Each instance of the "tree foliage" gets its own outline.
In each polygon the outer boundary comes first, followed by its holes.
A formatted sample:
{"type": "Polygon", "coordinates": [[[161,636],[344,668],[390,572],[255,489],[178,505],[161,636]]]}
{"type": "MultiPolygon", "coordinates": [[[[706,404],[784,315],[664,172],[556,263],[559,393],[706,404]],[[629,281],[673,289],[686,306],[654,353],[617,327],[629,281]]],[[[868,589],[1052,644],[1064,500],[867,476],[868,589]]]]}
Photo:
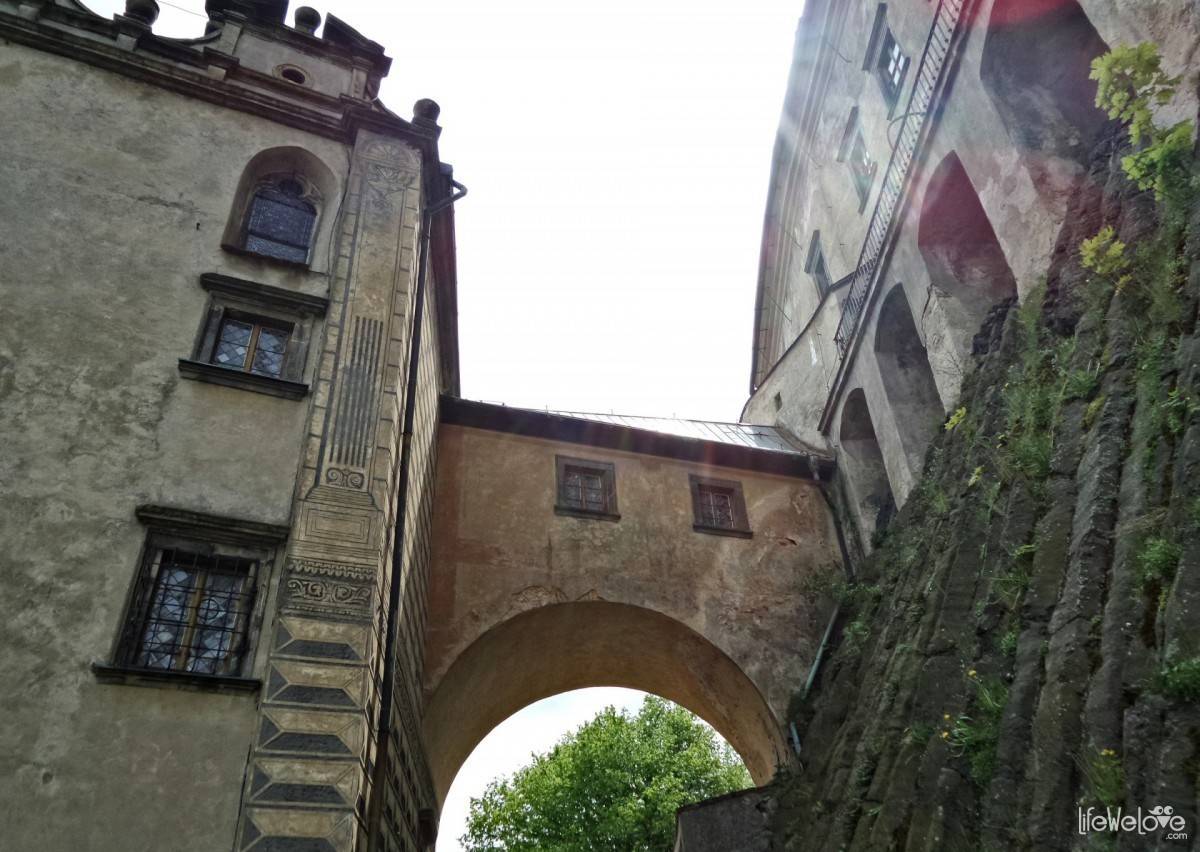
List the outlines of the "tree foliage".
{"type": "Polygon", "coordinates": [[[600,852],[668,852],[673,842],[676,809],[681,806],[750,786],[750,777],[733,750],[717,740],[713,732],[683,708],[648,695],[636,716],[609,707],[560,741],[549,753],[535,756],[532,763],[510,777],[493,780],[481,798],[471,799],[467,833],[460,840],[471,852],[600,852]]]}

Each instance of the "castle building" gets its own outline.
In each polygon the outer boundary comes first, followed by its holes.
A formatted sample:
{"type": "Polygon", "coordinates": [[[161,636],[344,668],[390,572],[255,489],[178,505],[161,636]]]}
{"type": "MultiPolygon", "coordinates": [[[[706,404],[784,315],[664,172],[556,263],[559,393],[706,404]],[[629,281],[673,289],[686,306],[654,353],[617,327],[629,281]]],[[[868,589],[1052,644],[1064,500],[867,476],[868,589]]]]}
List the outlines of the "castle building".
{"type": "MultiPolygon", "coordinates": [[[[810,446],[834,449],[838,459],[843,510],[862,548],[905,500],[920,473],[926,447],[957,400],[959,385],[971,362],[972,342],[992,309],[1029,294],[1044,273],[1073,191],[1086,180],[1086,160],[1108,117],[1094,106],[1096,83],[1089,78],[1092,60],[1114,46],[1150,41],[1158,45],[1167,74],[1187,74],[1200,37],[1200,25],[1193,3],[1121,3],[1111,0],[902,0],[853,3],[807,0],[796,38],[793,64],[773,158],[755,310],[751,391],[742,420],[780,426],[810,446]]],[[[1195,115],[1195,93],[1187,85],[1164,111],[1164,122],[1195,115]]]]}
{"type": "MultiPolygon", "coordinates": [[[[439,105],[423,99],[403,118],[376,97],[391,62],[382,47],[337,18],[303,6],[286,25],[287,0],[208,0],[206,33],[192,40],[155,35],[155,0],[127,0],[124,13],[106,20],[73,0],[0,0],[0,190],[0,551],[9,603],[0,636],[5,711],[0,729],[0,818],[4,848],[274,852],[417,851],[433,847],[441,802],[466,755],[501,720],[535,700],[574,688],[611,684],[654,692],[697,712],[737,748],[760,785],[796,758],[789,706],[812,685],[837,617],[829,592],[913,488],[926,446],[955,400],[978,331],[994,309],[1033,290],[1103,117],[1093,106],[1089,61],[1118,42],[1157,41],[1170,73],[1182,71],[1197,45],[1196,13],[1183,3],[1131,8],[1114,0],[808,0],[773,162],[756,309],[751,394],[738,424],[524,410],[459,398],[454,206],[467,192],[438,154],[439,105]]],[[[718,809],[681,812],[680,849],[739,833],[718,809]]],[[[763,813],[750,793],[725,802],[752,820],[763,813]]],[[[1190,92],[1164,111],[1195,112],[1190,92]]]]}
{"type": "Polygon", "coordinates": [[[834,463],[772,427],[528,411],[458,400],[454,205],[467,191],[438,155],[439,106],[424,99],[402,118],[376,98],[390,61],[381,47],[334,16],[301,7],[288,27],[284,0],[208,0],[206,33],[192,40],[157,36],[153,0],[128,0],[124,13],[105,20],[72,0],[0,0],[1,222],[0,313],[0,546],[11,602],[0,635],[0,670],[9,684],[0,734],[0,810],[5,848],[289,852],[430,849],[441,802],[459,766],[490,728],[531,701],[580,686],[621,685],[658,693],[698,712],[734,743],[761,784],[792,757],[784,723],[790,698],[816,662],[831,606],[809,588],[843,563],[840,534],[824,494],[834,463]]]}

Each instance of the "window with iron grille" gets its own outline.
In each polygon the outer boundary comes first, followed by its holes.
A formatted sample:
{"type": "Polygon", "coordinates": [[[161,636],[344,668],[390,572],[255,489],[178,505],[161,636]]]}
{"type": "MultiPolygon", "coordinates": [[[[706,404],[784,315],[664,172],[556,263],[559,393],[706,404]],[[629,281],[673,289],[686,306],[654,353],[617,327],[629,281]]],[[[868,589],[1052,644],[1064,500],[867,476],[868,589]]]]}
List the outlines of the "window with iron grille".
{"type": "Polygon", "coordinates": [[[748,538],[752,534],[748,522],[743,491],[741,483],[734,481],[707,478],[690,475],[689,480],[692,495],[695,531],[748,538]]]}
{"type": "Polygon", "coordinates": [[[259,565],[256,559],[214,552],[212,547],[193,542],[172,546],[152,546],[141,575],[124,637],[122,658],[133,667],[205,674],[237,675],[241,672],[246,646],[248,620],[254,597],[254,581],[259,565]]]}
{"type": "Polygon", "coordinates": [[[97,676],[107,680],[142,681],[195,677],[256,683],[247,678],[262,611],[256,591],[269,579],[277,546],[286,541],[287,527],[155,506],[139,506],[136,515],[149,529],[120,628],[111,664],[92,664],[97,676]]]}
{"type": "Polygon", "coordinates": [[[306,196],[306,186],[295,178],[283,178],[259,187],[251,199],[246,216],[243,249],[256,254],[297,263],[307,263],[309,256],[312,236],[317,216],[317,208],[306,196]]]}
{"type": "Polygon", "coordinates": [[[556,456],[557,492],[556,511],[565,514],[601,517],[611,519],[618,519],[615,485],[615,469],[612,463],[556,456]]]}
{"type": "Polygon", "coordinates": [[[890,109],[894,107],[899,100],[909,60],[904,54],[890,29],[885,26],[882,31],[881,43],[878,58],[876,62],[876,73],[883,91],[884,97],[890,109]]]}

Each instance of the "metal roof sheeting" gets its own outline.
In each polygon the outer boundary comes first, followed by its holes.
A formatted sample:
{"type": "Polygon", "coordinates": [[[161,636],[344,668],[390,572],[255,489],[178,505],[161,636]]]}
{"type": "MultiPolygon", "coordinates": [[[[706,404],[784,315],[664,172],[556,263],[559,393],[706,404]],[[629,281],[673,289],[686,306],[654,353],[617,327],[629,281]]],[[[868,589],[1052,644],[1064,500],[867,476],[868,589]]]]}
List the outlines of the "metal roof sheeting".
{"type": "Polygon", "coordinates": [[[604,423],[706,441],[797,455],[806,455],[803,451],[787,441],[779,430],[771,426],[626,415],[554,410],[545,410],[550,414],[604,423]]]}

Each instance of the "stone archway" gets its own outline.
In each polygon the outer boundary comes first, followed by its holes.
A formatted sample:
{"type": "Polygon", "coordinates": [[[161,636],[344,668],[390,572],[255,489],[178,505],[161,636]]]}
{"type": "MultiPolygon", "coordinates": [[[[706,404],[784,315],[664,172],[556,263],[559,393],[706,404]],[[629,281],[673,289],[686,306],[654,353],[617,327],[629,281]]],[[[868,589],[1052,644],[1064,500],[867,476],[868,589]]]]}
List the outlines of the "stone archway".
{"type": "Polygon", "coordinates": [[[965,354],[990,309],[998,303],[1017,296],[1016,280],[972,182],[956,153],[950,152],[938,165],[927,184],[918,229],[918,246],[937,296],[940,310],[954,350],[965,354]]]}
{"type": "Polygon", "coordinates": [[[756,783],[766,783],[788,756],[780,724],[749,677],[727,655],[694,630],[661,613],[642,607],[599,600],[550,604],[519,614],[484,633],[455,660],[435,687],[426,706],[424,732],[438,801],[443,800],[458,770],[474,748],[498,723],[537,700],[574,689],[596,686],[619,686],[650,692],[676,702],[707,721],[739,752],[756,783]]]}
{"type": "Polygon", "coordinates": [[[882,301],[876,324],[874,347],[885,393],[893,414],[900,440],[912,470],[919,470],[924,452],[943,417],[944,411],[926,350],[913,319],[913,315],[902,285],[896,284],[882,301]]]}
{"type": "Polygon", "coordinates": [[[1094,104],[1096,85],[1089,77],[1091,61],[1109,49],[1076,0],[996,0],[988,21],[980,67],[980,77],[1040,194],[1061,206],[1081,176],[1094,138],[1107,119],[1094,104]]]}
{"type": "Polygon", "coordinates": [[[861,532],[867,543],[875,531],[885,528],[895,510],[895,500],[866,399],[862,388],[856,388],[847,395],[842,411],[839,438],[843,459],[846,463],[843,467],[853,508],[858,518],[861,532]]]}

